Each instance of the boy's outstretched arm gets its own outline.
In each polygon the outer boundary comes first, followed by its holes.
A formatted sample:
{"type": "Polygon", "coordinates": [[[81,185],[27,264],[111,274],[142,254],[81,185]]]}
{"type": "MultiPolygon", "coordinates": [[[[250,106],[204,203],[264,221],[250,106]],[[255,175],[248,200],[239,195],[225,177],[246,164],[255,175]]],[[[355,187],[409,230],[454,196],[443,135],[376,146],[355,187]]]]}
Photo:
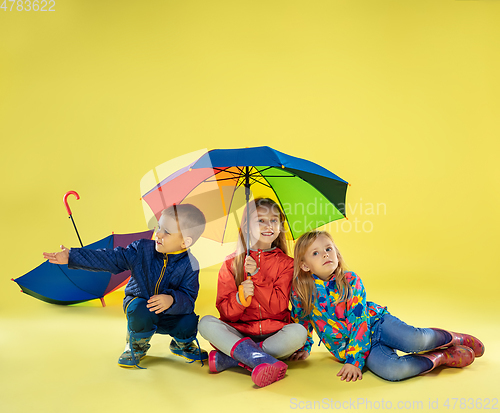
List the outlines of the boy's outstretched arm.
{"type": "Polygon", "coordinates": [[[63,245],[60,246],[60,247],[62,251],[53,253],[49,253],[43,252],[43,254],[44,258],[48,260],[49,262],[53,264],[57,264],[61,265],[68,264],[69,256],[69,249],[68,249],[63,245]]]}

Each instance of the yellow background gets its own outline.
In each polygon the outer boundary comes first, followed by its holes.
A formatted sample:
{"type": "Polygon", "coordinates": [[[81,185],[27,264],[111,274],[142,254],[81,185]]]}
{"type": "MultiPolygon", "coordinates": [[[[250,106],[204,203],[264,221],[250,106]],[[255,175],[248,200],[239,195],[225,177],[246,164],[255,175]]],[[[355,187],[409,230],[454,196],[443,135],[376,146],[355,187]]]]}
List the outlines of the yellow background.
{"type": "MultiPolygon", "coordinates": [[[[67,1],[56,1],[55,12],[13,11],[0,9],[1,254],[3,267],[0,280],[0,407],[3,412],[173,411],[287,411],[308,401],[361,399],[399,403],[423,402],[421,411],[431,410],[429,400],[442,406],[447,398],[500,398],[494,382],[499,366],[498,278],[499,180],[498,157],[500,74],[500,1],[406,0],[234,1],[67,1]],[[70,307],[50,305],[20,293],[16,284],[10,281],[42,263],[42,251],[79,245],[61,199],[66,190],[78,190],[81,200],[69,199],[84,244],[111,234],[146,230],[139,189],[140,179],[155,166],[194,150],[266,145],[324,166],[352,184],[348,192],[348,224],[334,223],[329,226],[350,267],[362,277],[370,300],[387,306],[392,313],[410,324],[474,333],[486,343],[486,355],[464,370],[446,369],[400,383],[388,383],[367,372],[360,383],[341,383],[335,375],[340,368],[323,348],[315,346],[309,361],[290,364],[287,379],[263,389],[254,389],[248,375],[232,370],[215,376],[170,354],[168,337],[155,337],[144,370],[122,370],[115,365],[124,345],[125,319],[121,311],[122,291],[108,296],[106,309],[96,302],[70,307]],[[368,205],[381,205],[378,214],[367,214],[368,205]]],[[[203,270],[197,313],[214,314],[216,267],[203,270]]]]}

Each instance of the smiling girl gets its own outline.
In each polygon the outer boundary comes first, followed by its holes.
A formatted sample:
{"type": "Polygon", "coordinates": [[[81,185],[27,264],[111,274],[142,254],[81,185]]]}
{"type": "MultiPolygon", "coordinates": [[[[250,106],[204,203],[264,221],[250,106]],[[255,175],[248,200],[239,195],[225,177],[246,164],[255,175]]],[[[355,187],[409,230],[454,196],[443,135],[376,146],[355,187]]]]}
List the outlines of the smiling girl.
{"type": "Polygon", "coordinates": [[[258,198],[248,205],[250,220],[250,254],[246,257],[246,210],[241,223],[237,251],[227,257],[219,272],[216,306],[220,314],[220,319],[210,316],[203,317],[199,324],[199,333],[219,350],[210,352],[209,361],[210,371],[216,373],[238,365],[252,371],[252,380],[260,387],[266,386],[284,377],[288,366],[284,362],[276,359],[285,359],[305,344],[307,334],[306,329],[299,324],[291,323],[289,306],[289,300],[293,271],[293,259],[287,255],[287,248],[284,227],[284,216],[280,208],[273,200],[266,198],[258,198]],[[242,298],[239,293],[240,285],[242,290],[242,298]],[[248,273],[251,277],[245,279],[248,273]]]}

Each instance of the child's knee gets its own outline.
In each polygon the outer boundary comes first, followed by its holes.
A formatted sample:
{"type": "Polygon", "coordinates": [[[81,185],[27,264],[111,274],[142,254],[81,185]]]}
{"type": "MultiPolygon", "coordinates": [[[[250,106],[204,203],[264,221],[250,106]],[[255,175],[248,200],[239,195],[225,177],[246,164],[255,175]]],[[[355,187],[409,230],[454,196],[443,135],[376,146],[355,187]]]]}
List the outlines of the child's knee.
{"type": "Polygon", "coordinates": [[[386,380],[391,381],[400,381],[417,375],[420,371],[411,356],[395,356],[385,357],[374,359],[370,359],[369,355],[366,365],[373,373],[386,380]]]}
{"type": "Polygon", "coordinates": [[[198,324],[198,330],[203,337],[206,333],[208,329],[209,330],[211,325],[214,325],[212,324],[216,322],[219,320],[215,317],[210,315],[205,315],[207,316],[202,317],[198,324]]]}
{"type": "Polygon", "coordinates": [[[307,339],[307,331],[303,325],[296,323],[292,323],[285,326],[284,328],[287,332],[287,341],[291,347],[295,347],[297,349],[302,347],[307,339]]]}
{"type": "Polygon", "coordinates": [[[303,346],[307,339],[307,331],[303,325],[299,324],[293,324],[294,328],[294,335],[296,342],[296,343],[299,347],[303,346]]]}
{"type": "Polygon", "coordinates": [[[306,329],[303,325],[299,324],[296,325],[300,327],[298,334],[298,335],[300,338],[301,343],[303,344],[307,341],[307,337],[308,333],[306,329]]]}
{"type": "Polygon", "coordinates": [[[181,321],[180,321],[183,326],[184,326],[186,330],[189,330],[196,331],[198,327],[198,323],[199,317],[195,313],[191,313],[182,317],[181,321]]]}
{"type": "Polygon", "coordinates": [[[135,298],[127,305],[126,310],[126,315],[128,316],[135,313],[142,312],[149,313],[149,308],[148,310],[146,306],[147,304],[147,300],[140,298],[135,298]]]}
{"type": "Polygon", "coordinates": [[[406,371],[404,363],[399,363],[390,361],[386,361],[385,363],[379,365],[373,366],[368,365],[369,369],[378,376],[386,380],[391,381],[399,381],[405,378],[409,377],[408,373],[410,372],[406,371]]]}
{"type": "Polygon", "coordinates": [[[431,349],[435,347],[435,338],[432,330],[424,328],[413,328],[412,334],[409,334],[401,347],[400,350],[406,353],[414,353],[431,349]]]}

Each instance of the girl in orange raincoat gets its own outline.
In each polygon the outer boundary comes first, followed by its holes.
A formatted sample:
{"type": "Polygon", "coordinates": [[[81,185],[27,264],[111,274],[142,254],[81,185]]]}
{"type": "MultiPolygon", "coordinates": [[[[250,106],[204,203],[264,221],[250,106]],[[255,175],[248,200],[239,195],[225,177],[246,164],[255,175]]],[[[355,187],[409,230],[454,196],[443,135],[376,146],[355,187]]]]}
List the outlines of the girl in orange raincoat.
{"type": "Polygon", "coordinates": [[[289,304],[290,291],[293,274],[293,259],[288,256],[284,226],[285,217],[278,205],[270,198],[259,198],[248,205],[250,220],[250,254],[246,258],[246,210],[241,223],[237,251],[227,257],[219,272],[216,306],[220,314],[220,319],[210,316],[203,317],[199,324],[199,333],[217,349],[209,354],[209,367],[212,372],[219,372],[238,365],[252,371],[252,379],[258,386],[263,387],[284,377],[287,367],[285,363],[276,359],[286,359],[303,346],[307,338],[307,331],[302,325],[291,323],[289,304]],[[251,275],[245,281],[245,274],[251,275]]]}

